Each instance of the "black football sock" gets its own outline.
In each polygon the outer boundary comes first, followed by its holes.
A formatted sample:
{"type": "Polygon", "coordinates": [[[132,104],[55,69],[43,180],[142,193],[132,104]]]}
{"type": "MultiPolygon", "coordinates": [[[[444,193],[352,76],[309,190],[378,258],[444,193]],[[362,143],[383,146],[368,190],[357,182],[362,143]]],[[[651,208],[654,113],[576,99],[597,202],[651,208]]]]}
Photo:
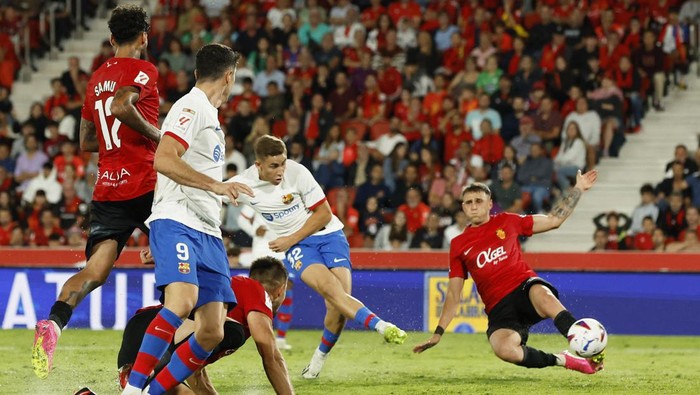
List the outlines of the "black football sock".
{"type": "Polygon", "coordinates": [[[50,312],[49,319],[52,320],[58,324],[61,330],[67,325],[72,315],[72,309],[70,305],[62,301],[56,301],[52,307],[50,312]]]}
{"type": "Polygon", "coordinates": [[[562,310],[553,320],[555,326],[564,337],[567,337],[569,329],[576,321],[576,318],[572,315],[570,311],[566,310],[562,310]]]}
{"type": "Polygon", "coordinates": [[[557,357],[553,354],[548,353],[523,345],[522,346],[524,356],[523,360],[517,365],[523,366],[529,368],[542,368],[551,366],[555,366],[557,362],[557,357]]]}

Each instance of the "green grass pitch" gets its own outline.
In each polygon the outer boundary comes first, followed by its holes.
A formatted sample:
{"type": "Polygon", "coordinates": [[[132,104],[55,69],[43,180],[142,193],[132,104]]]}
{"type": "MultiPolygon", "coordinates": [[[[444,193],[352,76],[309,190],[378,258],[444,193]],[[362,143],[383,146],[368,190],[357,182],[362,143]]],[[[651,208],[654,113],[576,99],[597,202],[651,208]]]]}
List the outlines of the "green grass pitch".
{"type": "MultiPolygon", "coordinates": [[[[492,353],[484,335],[446,334],[440,345],[418,356],[411,353],[413,345],[427,338],[425,333],[411,333],[406,344],[401,346],[384,344],[380,336],[373,332],[346,331],[331,354],[320,377],[313,381],[304,380],[300,376],[320,338],[320,331],[290,331],[289,341],[295,348],[284,354],[297,394],[383,394],[627,394],[700,394],[700,337],[665,337],[611,336],[607,351],[606,369],[598,374],[588,376],[558,368],[530,370],[499,361],[492,353]]],[[[0,330],[0,394],[69,394],[83,386],[88,386],[99,394],[117,394],[116,357],[121,337],[120,331],[69,330],[60,339],[52,374],[45,380],[37,379],[31,371],[30,354],[33,330],[0,330]]],[[[272,392],[251,339],[242,349],[207,368],[220,394],[268,394],[272,392]]],[[[559,335],[532,335],[528,345],[550,351],[561,351],[566,345],[559,335]]]]}

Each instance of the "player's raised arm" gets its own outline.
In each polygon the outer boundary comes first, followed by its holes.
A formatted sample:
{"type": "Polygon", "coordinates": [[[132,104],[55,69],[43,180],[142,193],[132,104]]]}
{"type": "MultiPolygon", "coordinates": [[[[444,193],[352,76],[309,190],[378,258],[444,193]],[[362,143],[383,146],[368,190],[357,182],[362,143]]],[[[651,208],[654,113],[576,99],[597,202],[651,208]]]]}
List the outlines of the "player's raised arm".
{"type": "Polygon", "coordinates": [[[149,123],[137,109],[135,105],[140,97],[139,89],[133,86],[125,86],[118,89],[111,104],[110,111],[118,120],[144,136],[157,143],[160,141],[160,130],[155,126],[149,123]]]}
{"type": "Polygon", "coordinates": [[[559,201],[552,209],[548,215],[533,215],[533,233],[541,233],[557,228],[570,216],[584,192],[591,188],[596,182],[598,174],[597,170],[592,170],[584,174],[577,173],[575,186],[569,191],[568,195],[559,201]]]}
{"type": "Polygon", "coordinates": [[[226,196],[236,205],[236,199],[241,192],[253,197],[253,192],[247,185],[235,182],[225,183],[218,181],[195,170],[181,158],[186,151],[186,147],[177,139],[166,133],[157,148],[154,161],[154,169],[179,184],[212,192],[222,196],[226,196]]]}
{"type": "Polygon", "coordinates": [[[425,342],[415,346],[412,351],[415,353],[420,353],[438,344],[445,329],[450,324],[455,315],[460,302],[460,298],[464,284],[464,278],[460,277],[453,277],[449,279],[448,289],[443,308],[438,324],[433,335],[425,342]]]}
{"type": "Polygon", "coordinates": [[[288,373],[286,364],[284,359],[277,347],[271,319],[263,313],[256,311],[251,311],[247,317],[248,324],[251,335],[256,344],[259,353],[262,359],[263,365],[267,376],[274,389],[277,394],[293,394],[294,392],[288,373]]]}

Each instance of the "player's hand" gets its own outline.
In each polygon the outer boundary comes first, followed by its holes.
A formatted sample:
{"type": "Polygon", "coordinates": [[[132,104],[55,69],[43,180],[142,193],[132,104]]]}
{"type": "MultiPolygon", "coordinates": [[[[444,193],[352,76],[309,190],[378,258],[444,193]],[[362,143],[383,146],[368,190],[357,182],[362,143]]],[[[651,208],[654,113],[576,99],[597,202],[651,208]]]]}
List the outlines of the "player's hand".
{"type": "Polygon", "coordinates": [[[265,236],[267,230],[265,226],[261,226],[256,229],[256,236],[260,237],[264,237],[264,234],[265,236]]]}
{"type": "Polygon", "coordinates": [[[441,338],[441,335],[433,334],[427,341],[418,345],[417,345],[413,348],[413,352],[416,353],[421,353],[426,350],[433,347],[438,344],[441,338]]]}
{"type": "Polygon", "coordinates": [[[236,200],[241,193],[245,194],[251,197],[254,197],[254,194],[251,188],[245,184],[237,182],[218,182],[211,191],[219,195],[228,197],[234,206],[238,206],[238,202],[236,200]]]}
{"type": "Polygon", "coordinates": [[[154,260],[152,255],[150,249],[146,248],[148,249],[142,249],[139,254],[142,264],[146,265],[150,265],[154,264],[154,260]]]}
{"type": "Polygon", "coordinates": [[[598,171],[594,169],[589,171],[584,174],[582,174],[580,170],[577,173],[576,179],[576,183],[575,187],[582,190],[582,191],[586,191],[592,187],[595,183],[597,179],[598,175],[598,171]]]}
{"type": "Polygon", "coordinates": [[[280,252],[284,253],[296,243],[289,235],[284,237],[280,237],[274,240],[269,242],[268,247],[274,252],[280,252]]]}

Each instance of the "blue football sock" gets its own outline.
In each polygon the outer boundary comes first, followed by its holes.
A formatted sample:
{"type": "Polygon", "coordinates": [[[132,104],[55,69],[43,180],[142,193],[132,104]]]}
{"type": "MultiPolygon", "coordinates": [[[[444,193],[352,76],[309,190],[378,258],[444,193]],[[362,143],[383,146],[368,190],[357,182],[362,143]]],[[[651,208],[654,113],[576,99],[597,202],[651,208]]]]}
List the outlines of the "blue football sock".
{"type": "Polygon", "coordinates": [[[330,352],[333,347],[336,343],[340,335],[341,334],[335,334],[330,331],[325,327],[322,337],[321,342],[318,348],[321,352],[326,353],[330,352]]]}
{"type": "Polygon", "coordinates": [[[376,316],[373,312],[366,307],[363,306],[356,314],[355,321],[361,324],[366,328],[373,330],[375,330],[377,325],[381,320],[380,318],[376,316]]]}

